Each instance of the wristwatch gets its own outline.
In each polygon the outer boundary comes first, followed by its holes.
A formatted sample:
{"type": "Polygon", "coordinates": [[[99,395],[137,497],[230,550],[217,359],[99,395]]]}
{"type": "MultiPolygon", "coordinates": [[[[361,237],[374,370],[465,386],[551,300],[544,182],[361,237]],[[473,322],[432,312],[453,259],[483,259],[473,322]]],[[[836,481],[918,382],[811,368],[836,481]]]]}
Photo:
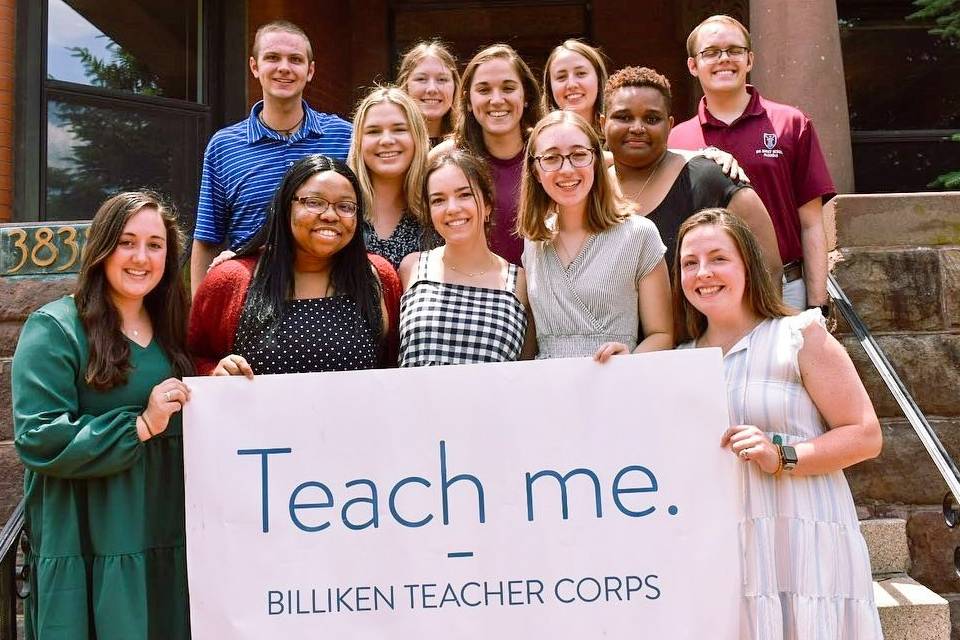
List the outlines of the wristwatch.
{"type": "Polygon", "coordinates": [[[789,445],[778,445],[779,453],[782,465],[782,469],[786,471],[791,471],[796,468],[798,461],[798,457],[795,448],[789,445]]]}
{"type": "Polygon", "coordinates": [[[806,310],[813,309],[820,309],[822,314],[824,318],[830,318],[830,312],[831,308],[829,304],[823,304],[821,305],[808,305],[806,310]]]}

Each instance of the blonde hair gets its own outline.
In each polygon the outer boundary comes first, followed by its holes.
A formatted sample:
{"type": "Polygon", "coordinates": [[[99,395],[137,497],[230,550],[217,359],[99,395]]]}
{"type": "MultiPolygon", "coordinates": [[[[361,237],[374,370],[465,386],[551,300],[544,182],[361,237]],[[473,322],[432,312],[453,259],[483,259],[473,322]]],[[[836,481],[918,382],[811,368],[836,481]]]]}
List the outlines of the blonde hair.
{"type": "Polygon", "coordinates": [[[687,52],[689,57],[695,57],[698,52],[695,50],[700,30],[705,26],[712,23],[719,23],[734,27],[740,30],[745,39],[745,45],[747,49],[751,49],[751,39],[750,34],[745,25],[738,20],[730,16],[722,14],[718,14],[709,17],[700,22],[691,32],[688,37],[686,43],[687,52]]]}
{"type": "Polygon", "coordinates": [[[365,219],[371,221],[374,197],[372,181],[367,167],[363,160],[361,148],[365,121],[370,108],[383,103],[396,104],[403,113],[408,124],[413,142],[413,157],[405,175],[404,186],[404,194],[407,200],[407,211],[420,220],[425,210],[423,203],[421,190],[430,146],[425,121],[417,105],[407,93],[399,88],[391,86],[384,87],[378,86],[373,89],[357,106],[353,120],[353,131],[347,163],[357,176],[361,189],[360,195],[364,202],[365,219]]]}
{"type": "Polygon", "coordinates": [[[781,298],[780,289],[771,278],[763,260],[762,251],[755,235],[741,218],[724,208],[710,208],[701,211],[686,219],[681,225],[678,232],[676,249],[672,266],[674,335],[678,344],[699,338],[706,330],[708,322],[706,316],[694,307],[686,298],[681,285],[681,250],[684,238],[691,231],[700,226],[715,226],[725,231],[734,243],[743,261],[745,269],[745,296],[752,311],[763,318],[779,318],[797,313],[784,304],[781,298]]]}
{"type": "Polygon", "coordinates": [[[452,132],[458,116],[460,106],[458,99],[461,86],[461,78],[458,71],[456,59],[444,43],[438,40],[431,40],[418,42],[402,56],[397,72],[396,85],[405,91],[410,77],[417,66],[426,58],[433,57],[440,61],[451,73],[453,80],[453,98],[450,110],[443,117],[441,123],[441,134],[446,135],[452,132]]]}
{"type": "Polygon", "coordinates": [[[550,76],[550,67],[557,56],[564,51],[569,51],[579,54],[588,60],[591,64],[597,77],[597,94],[596,101],[593,106],[594,120],[591,124],[599,130],[599,117],[604,111],[604,98],[603,89],[607,81],[608,73],[602,52],[597,48],[575,39],[568,39],[554,49],[547,59],[544,67],[543,82],[542,108],[545,113],[560,109],[553,95],[552,86],[552,80],[550,76]]]}
{"type": "Polygon", "coordinates": [[[462,85],[459,97],[459,107],[457,123],[454,131],[455,145],[482,157],[486,151],[482,128],[473,115],[470,105],[470,91],[474,76],[479,66],[492,60],[503,59],[509,62],[520,79],[524,94],[524,108],[520,123],[521,135],[525,140],[530,129],[541,118],[541,92],[539,84],[527,65],[512,47],[506,44],[494,44],[483,49],[475,55],[467,65],[462,77],[462,85]]]}
{"type": "Polygon", "coordinates": [[[302,37],[306,44],[306,50],[308,61],[313,63],[314,57],[311,42],[303,29],[297,25],[287,20],[274,20],[260,26],[256,31],[251,50],[251,55],[254,59],[258,59],[260,41],[261,37],[267,33],[276,32],[288,33],[302,37]]]}
{"type": "Polygon", "coordinates": [[[534,148],[539,135],[549,127],[564,124],[573,125],[587,136],[594,156],[593,167],[594,178],[587,203],[585,225],[590,233],[599,233],[620,223],[631,214],[630,205],[615,194],[606,170],[602,148],[597,131],[579,115],[571,111],[553,111],[538,122],[529,137],[526,146],[516,229],[519,234],[532,241],[551,240],[554,234],[547,226],[546,219],[552,210],[554,203],[535,176],[534,148]]]}

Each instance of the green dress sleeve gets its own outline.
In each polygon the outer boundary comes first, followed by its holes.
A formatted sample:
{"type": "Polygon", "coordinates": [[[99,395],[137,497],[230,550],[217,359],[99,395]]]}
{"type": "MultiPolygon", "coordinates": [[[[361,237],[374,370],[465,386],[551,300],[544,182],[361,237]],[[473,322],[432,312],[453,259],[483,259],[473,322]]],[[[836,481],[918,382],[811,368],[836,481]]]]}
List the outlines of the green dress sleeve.
{"type": "Polygon", "coordinates": [[[77,386],[82,379],[81,367],[86,358],[77,339],[69,335],[55,318],[43,312],[36,312],[29,317],[23,328],[12,363],[12,385],[15,446],[25,466],[35,472],[65,479],[90,478],[108,476],[126,470],[140,458],[144,449],[136,431],[136,418],[143,407],[133,406],[119,406],[98,415],[81,415],[77,386]]]}

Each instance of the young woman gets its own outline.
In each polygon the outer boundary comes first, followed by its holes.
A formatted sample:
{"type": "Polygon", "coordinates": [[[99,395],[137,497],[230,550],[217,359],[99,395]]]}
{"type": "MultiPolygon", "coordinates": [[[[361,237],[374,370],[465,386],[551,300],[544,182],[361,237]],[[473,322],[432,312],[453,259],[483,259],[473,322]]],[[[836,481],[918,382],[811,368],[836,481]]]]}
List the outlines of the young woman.
{"type": "Polygon", "coordinates": [[[396,268],[407,254],[418,251],[435,242],[425,237],[419,221],[423,214],[421,191],[429,146],[426,128],[418,108],[411,97],[397,87],[375,88],[359,104],[353,120],[353,136],[347,162],[358,178],[366,215],[359,221],[364,241],[368,250],[385,258],[396,268]]]}
{"type": "Polygon", "coordinates": [[[400,283],[393,268],[377,255],[367,255],[358,227],[365,210],[358,179],[344,163],[326,156],[313,155],[296,162],[285,176],[277,190],[265,225],[236,258],[219,264],[206,276],[194,299],[187,339],[200,375],[243,375],[367,369],[397,361],[386,338],[396,323],[400,283]]]}
{"type": "Polygon", "coordinates": [[[627,67],[612,74],[604,89],[606,112],[601,119],[608,147],[613,154],[614,162],[611,173],[622,193],[636,205],[635,212],[648,218],[656,225],[667,248],[667,261],[672,261],[679,225],[691,214],[703,208],[724,206],[743,218],[761,242],[766,263],[775,279],[780,277],[781,262],[774,229],[766,209],[754,190],[745,184],[736,182],[725,176],[715,162],[701,156],[688,156],[669,151],[667,141],[672,124],[670,83],[665,77],[648,68],[627,67]]]}
{"type": "Polygon", "coordinates": [[[94,216],[75,294],[49,303],[30,315],[22,330],[13,361],[12,380],[15,446],[26,469],[24,485],[31,591],[24,607],[27,639],[60,638],[91,640],[98,638],[189,639],[184,529],[184,500],[180,410],[191,394],[179,377],[192,374],[192,364],[184,348],[188,295],[177,269],[183,240],[174,215],[152,192],[127,192],[108,199],[94,216]]]}
{"type": "Polygon", "coordinates": [[[536,324],[539,357],[569,357],[593,355],[601,362],[616,354],[673,348],[669,279],[663,258],[664,248],[653,222],[633,214],[615,196],[600,159],[602,152],[597,132],[584,119],[570,111],[554,111],[537,124],[527,144],[527,164],[524,170],[518,230],[529,241],[524,247],[523,262],[527,272],[528,292],[536,324]]]}
{"type": "Polygon", "coordinates": [[[488,161],[495,188],[490,246],[494,253],[519,266],[523,243],[515,232],[521,175],[524,163],[524,147],[530,130],[540,117],[541,97],[539,86],[528,66],[510,46],[497,43],[482,50],[468,63],[463,76],[463,89],[460,94],[460,115],[453,139],[438,146],[435,153],[457,147],[488,161]]]}
{"type": "Polygon", "coordinates": [[[437,40],[421,41],[407,51],[401,59],[397,75],[396,84],[413,98],[425,119],[431,146],[435,146],[441,142],[444,137],[452,133],[457,117],[458,108],[455,99],[460,90],[460,79],[456,59],[446,46],[437,40]]]}
{"type": "Polygon", "coordinates": [[[718,347],[722,349],[731,425],[719,442],[741,460],[745,508],[741,529],[744,581],[742,638],[801,640],[818,637],[845,640],[882,638],[873,592],[870,563],[843,468],[879,455],[882,439],[878,418],[845,349],[826,331],[819,308],[796,314],[785,305],[762,262],[760,245],[741,218],[724,209],[708,209],[687,219],[678,230],[679,247],[674,265],[674,306],[677,336],[690,347],[718,347]]]}
{"type": "Polygon", "coordinates": [[[552,51],[545,64],[543,79],[543,108],[545,112],[561,109],[574,111],[600,131],[599,117],[604,111],[602,90],[607,80],[607,70],[600,50],[578,40],[568,39],[552,51]]]}
{"type": "Polygon", "coordinates": [[[413,366],[512,361],[524,356],[532,356],[534,342],[523,270],[489,250],[486,234],[492,211],[493,186],[484,162],[460,150],[452,150],[433,159],[428,168],[424,192],[430,215],[424,225],[436,230],[446,244],[431,251],[408,255],[401,264],[400,276],[405,292],[401,301],[400,324],[400,366],[413,366]]]}

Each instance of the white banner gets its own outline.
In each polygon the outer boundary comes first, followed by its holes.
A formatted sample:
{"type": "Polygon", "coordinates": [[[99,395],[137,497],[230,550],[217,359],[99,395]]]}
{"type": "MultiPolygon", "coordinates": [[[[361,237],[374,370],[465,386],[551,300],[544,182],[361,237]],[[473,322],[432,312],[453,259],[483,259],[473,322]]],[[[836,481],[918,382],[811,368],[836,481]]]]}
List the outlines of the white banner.
{"type": "Polygon", "coordinates": [[[740,588],[737,460],[718,445],[728,418],[719,349],[615,357],[602,366],[586,358],[501,364],[239,378],[191,378],[192,398],[184,410],[187,548],[193,640],[330,638],[335,639],[609,638],[736,639],[740,588]]]}

